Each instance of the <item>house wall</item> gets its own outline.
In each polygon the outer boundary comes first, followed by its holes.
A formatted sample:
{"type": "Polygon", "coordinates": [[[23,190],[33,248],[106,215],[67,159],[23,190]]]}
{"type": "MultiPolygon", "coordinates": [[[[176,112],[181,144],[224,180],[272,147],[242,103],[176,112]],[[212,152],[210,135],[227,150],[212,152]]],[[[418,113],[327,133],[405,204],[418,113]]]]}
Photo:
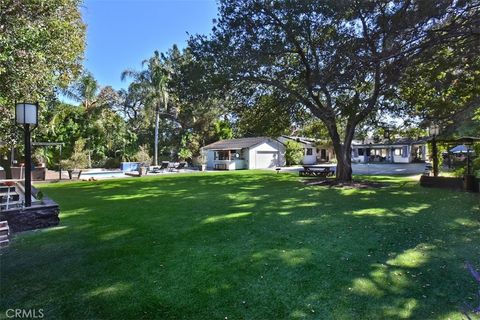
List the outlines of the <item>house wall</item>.
{"type": "MultiPolygon", "coordinates": [[[[383,149],[387,149],[385,154],[385,150],[381,151],[382,156],[386,157],[388,162],[388,159],[392,159],[394,163],[409,163],[413,161],[412,154],[411,156],[412,149],[410,145],[395,145],[391,146],[386,144],[383,149]],[[401,149],[401,155],[395,155],[395,149],[401,149]]],[[[352,146],[352,162],[361,163],[366,163],[368,160],[368,156],[366,156],[368,148],[364,147],[358,147],[352,146]],[[364,155],[358,155],[358,149],[364,149],[364,155]]],[[[376,151],[372,148],[371,150],[371,154],[375,154],[376,151]]],[[[378,148],[375,149],[379,150],[378,148]]]]}
{"type": "Polygon", "coordinates": [[[207,164],[206,162],[207,169],[212,170],[214,167],[214,151],[212,150],[208,150],[207,153],[207,164]]]}
{"type": "Polygon", "coordinates": [[[223,160],[215,160],[215,150],[208,150],[207,153],[207,169],[211,170],[215,169],[215,164],[225,164],[227,169],[230,170],[236,170],[248,168],[248,149],[246,153],[245,150],[239,151],[240,154],[243,159],[223,160]]]}
{"type": "Polygon", "coordinates": [[[412,161],[411,156],[411,146],[407,145],[398,145],[400,146],[395,146],[394,149],[402,149],[402,154],[400,155],[395,155],[395,152],[393,152],[393,162],[396,163],[409,163],[412,161]]]}
{"type": "Polygon", "coordinates": [[[393,158],[393,162],[396,163],[410,163],[410,157],[406,157],[398,156],[394,155],[393,158]]]}
{"type": "MultiPolygon", "coordinates": [[[[298,142],[303,146],[304,150],[303,149],[304,154],[303,158],[301,161],[302,164],[315,164],[317,161],[316,147],[311,144],[308,143],[298,142]],[[307,155],[307,148],[312,148],[312,155],[307,155]]],[[[281,142],[285,143],[288,141],[296,141],[295,139],[287,138],[282,136],[277,139],[281,142]]]]}
{"type": "Polygon", "coordinates": [[[360,147],[352,146],[352,162],[359,163],[365,163],[368,157],[365,156],[366,152],[366,148],[362,147],[360,147]],[[363,151],[363,155],[359,155],[358,149],[359,150],[361,149],[365,150],[363,151]]]}
{"type": "Polygon", "coordinates": [[[331,161],[335,158],[333,150],[333,148],[328,146],[320,146],[316,148],[317,154],[316,153],[317,162],[331,161]],[[325,157],[322,157],[322,149],[325,150],[325,157]]]}
{"type": "Polygon", "coordinates": [[[216,163],[225,163],[228,170],[249,169],[256,169],[256,156],[257,152],[272,152],[276,154],[276,156],[275,161],[281,166],[285,166],[285,149],[283,144],[279,142],[271,140],[273,141],[267,141],[251,148],[245,148],[240,151],[241,157],[242,160],[215,160],[215,150],[208,150],[206,154],[207,158],[207,169],[212,170],[214,169],[216,163]]]}
{"type": "Polygon", "coordinates": [[[304,147],[304,156],[302,162],[302,164],[310,165],[311,164],[316,164],[317,160],[317,150],[315,146],[311,144],[305,144],[304,147]],[[312,149],[312,153],[311,155],[307,155],[307,149],[312,149]]]}
{"type": "Polygon", "coordinates": [[[249,149],[247,148],[241,150],[241,156],[243,160],[244,158],[243,169],[249,169],[250,160],[249,157],[249,149]]]}

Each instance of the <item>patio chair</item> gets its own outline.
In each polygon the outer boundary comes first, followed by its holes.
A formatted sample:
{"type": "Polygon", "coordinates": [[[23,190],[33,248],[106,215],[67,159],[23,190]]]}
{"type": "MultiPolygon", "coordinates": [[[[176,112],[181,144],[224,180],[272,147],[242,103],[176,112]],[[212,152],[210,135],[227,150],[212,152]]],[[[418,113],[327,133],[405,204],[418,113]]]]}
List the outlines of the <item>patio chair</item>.
{"type": "Polygon", "coordinates": [[[149,172],[156,173],[162,173],[169,168],[170,164],[169,162],[162,162],[161,166],[160,167],[156,167],[152,170],[149,172]]]}

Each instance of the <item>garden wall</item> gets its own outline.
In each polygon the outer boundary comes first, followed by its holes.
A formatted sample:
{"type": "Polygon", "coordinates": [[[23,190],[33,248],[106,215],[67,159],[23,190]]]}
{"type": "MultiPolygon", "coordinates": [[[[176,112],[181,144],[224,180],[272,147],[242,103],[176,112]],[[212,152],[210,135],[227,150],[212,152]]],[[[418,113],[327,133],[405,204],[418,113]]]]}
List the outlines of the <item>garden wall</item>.
{"type": "MultiPolygon", "coordinates": [[[[465,190],[465,185],[464,178],[450,177],[443,177],[425,176],[421,176],[420,181],[420,185],[424,187],[430,187],[441,188],[461,190],[465,190]]],[[[469,191],[474,191],[478,192],[478,180],[477,178],[474,184],[474,189],[469,191]]]]}
{"type": "MultiPolygon", "coordinates": [[[[60,221],[59,216],[59,212],[60,210],[58,204],[49,198],[45,197],[40,201],[32,203],[32,206],[27,208],[16,208],[5,210],[0,212],[0,221],[7,221],[11,231],[14,232],[18,232],[37,229],[50,227],[58,225],[60,221]]],[[[32,194],[37,200],[39,191],[35,188],[32,187],[32,194]]]]}
{"type": "Polygon", "coordinates": [[[45,205],[41,205],[24,208],[13,209],[0,212],[0,220],[2,221],[6,220],[12,232],[17,232],[45,228],[55,226],[59,224],[59,208],[57,204],[47,204],[45,205]]]}

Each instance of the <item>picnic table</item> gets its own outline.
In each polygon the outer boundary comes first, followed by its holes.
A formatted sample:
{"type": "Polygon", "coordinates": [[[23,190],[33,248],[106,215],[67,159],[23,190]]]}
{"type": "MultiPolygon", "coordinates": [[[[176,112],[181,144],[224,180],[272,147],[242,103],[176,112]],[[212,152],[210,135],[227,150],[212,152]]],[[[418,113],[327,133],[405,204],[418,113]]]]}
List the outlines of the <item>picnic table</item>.
{"type": "Polygon", "coordinates": [[[299,175],[302,176],[307,176],[324,177],[333,176],[335,173],[334,167],[330,166],[312,165],[304,165],[302,169],[299,171],[299,175]]]}

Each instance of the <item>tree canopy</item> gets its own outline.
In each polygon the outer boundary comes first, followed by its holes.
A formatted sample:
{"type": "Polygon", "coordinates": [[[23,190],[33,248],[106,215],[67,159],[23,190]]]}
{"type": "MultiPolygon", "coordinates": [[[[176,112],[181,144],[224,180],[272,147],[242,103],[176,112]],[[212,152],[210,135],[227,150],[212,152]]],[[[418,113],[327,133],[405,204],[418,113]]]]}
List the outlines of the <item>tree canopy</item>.
{"type": "Polygon", "coordinates": [[[65,87],[79,74],[85,46],[85,26],[82,20],[79,8],[81,0],[18,1],[10,0],[0,0],[0,104],[11,104],[15,101],[24,100],[43,101],[45,97],[51,95],[55,87],[60,86],[65,87]]]}
{"type": "Polygon", "coordinates": [[[357,125],[382,106],[388,106],[388,95],[413,60],[426,49],[440,43],[458,42],[465,34],[453,36],[449,27],[456,21],[467,19],[472,9],[469,2],[444,0],[436,1],[340,1],[336,0],[292,1],[222,0],[220,4],[220,14],[211,37],[199,36],[191,40],[191,44],[198,57],[215,61],[218,73],[224,73],[231,82],[239,86],[254,85],[258,88],[280,90],[304,105],[313,115],[323,121],[333,143],[338,163],[337,179],[351,180],[351,143],[357,125]],[[344,128],[344,133],[341,137],[340,128],[344,128]]]}

